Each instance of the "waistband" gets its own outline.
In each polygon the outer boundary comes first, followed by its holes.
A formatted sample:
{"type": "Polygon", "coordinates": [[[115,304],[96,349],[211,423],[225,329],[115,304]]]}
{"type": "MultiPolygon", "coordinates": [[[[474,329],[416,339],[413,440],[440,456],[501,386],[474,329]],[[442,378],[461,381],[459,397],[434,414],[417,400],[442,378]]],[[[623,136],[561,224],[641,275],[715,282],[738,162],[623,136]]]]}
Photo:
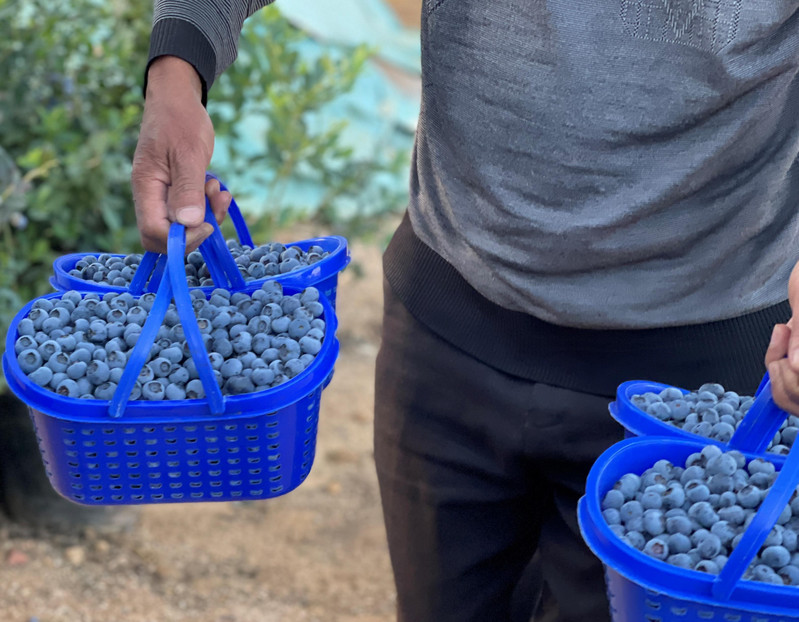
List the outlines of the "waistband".
{"type": "Polygon", "coordinates": [[[446,341],[488,365],[511,375],[573,390],[611,397],[621,382],[638,379],[661,382],[693,390],[706,382],[718,382],[728,389],[752,395],[765,371],[763,360],[773,327],[790,319],[791,311],[787,301],[746,315],[704,324],[650,329],[612,330],[571,328],[548,323],[527,314],[503,308],[490,301],[469,285],[456,269],[415,236],[407,212],[383,257],[384,272],[389,285],[413,316],[446,341]]]}

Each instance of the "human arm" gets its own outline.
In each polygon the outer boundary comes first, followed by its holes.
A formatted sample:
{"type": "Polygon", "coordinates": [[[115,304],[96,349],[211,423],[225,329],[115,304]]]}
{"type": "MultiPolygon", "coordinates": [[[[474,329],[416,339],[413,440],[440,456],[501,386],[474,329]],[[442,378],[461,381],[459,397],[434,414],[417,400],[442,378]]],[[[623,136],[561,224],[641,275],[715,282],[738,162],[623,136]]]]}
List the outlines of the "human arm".
{"type": "Polygon", "coordinates": [[[771,381],[773,398],[777,405],[787,412],[799,415],[799,318],[799,262],[794,267],[789,279],[788,290],[789,301],[792,311],[792,318],[785,324],[779,324],[774,327],[770,344],[765,357],[765,362],[771,381]]]}
{"type": "Polygon", "coordinates": [[[149,59],[145,75],[145,106],[140,134],[134,158],[131,178],[137,221],[143,245],[147,250],[164,252],[170,222],[180,222],[186,226],[187,250],[195,249],[211,232],[211,226],[204,222],[205,198],[206,193],[218,221],[222,221],[230,201],[230,195],[219,190],[218,181],[205,182],[205,173],[210,163],[214,144],[214,129],[205,107],[208,91],[215,80],[236,58],[238,38],[245,19],[270,0],[155,0],[149,59]]]}

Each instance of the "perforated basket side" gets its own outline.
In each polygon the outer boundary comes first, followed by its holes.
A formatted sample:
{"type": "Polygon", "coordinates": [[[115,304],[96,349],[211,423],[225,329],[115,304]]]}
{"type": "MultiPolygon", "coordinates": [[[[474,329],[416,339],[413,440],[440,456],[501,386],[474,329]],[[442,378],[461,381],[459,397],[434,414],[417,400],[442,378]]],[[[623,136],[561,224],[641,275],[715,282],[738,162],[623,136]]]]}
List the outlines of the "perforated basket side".
{"type": "Polygon", "coordinates": [[[320,400],[323,387],[320,386],[306,397],[278,411],[254,416],[216,418],[191,422],[167,422],[103,420],[95,422],[64,421],[31,409],[31,414],[47,474],[54,489],[70,501],[86,505],[101,505],[266,499],[286,494],[301,484],[309,474],[314,460],[320,400]]]}

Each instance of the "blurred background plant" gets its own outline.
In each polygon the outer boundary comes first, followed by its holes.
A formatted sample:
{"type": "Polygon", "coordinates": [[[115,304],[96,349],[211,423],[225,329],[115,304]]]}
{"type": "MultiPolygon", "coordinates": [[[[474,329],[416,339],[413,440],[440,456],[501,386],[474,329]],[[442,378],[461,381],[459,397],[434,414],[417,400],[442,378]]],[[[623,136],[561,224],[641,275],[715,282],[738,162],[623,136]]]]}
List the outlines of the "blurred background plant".
{"type": "MultiPolygon", "coordinates": [[[[140,252],[129,183],[130,165],[136,143],[142,107],[141,80],[149,42],[152,0],[73,0],[55,3],[44,0],[0,0],[0,67],[4,68],[0,91],[0,336],[4,341],[9,322],[25,302],[48,291],[54,258],[75,251],[140,252]]],[[[265,243],[276,226],[284,227],[299,219],[309,219],[349,236],[371,231],[383,215],[402,209],[405,195],[392,191],[362,196],[370,178],[407,176],[408,152],[381,159],[355,159],[342,138],[347,119],[319,126],[311,115],[351,90],[373,50],[361,45],[338,53],[331,49],[310,58],[297,52],[307,37],[270,6],[249,20],[240,45],[240,58],[213,88],[211,112],[219,138],[229,137],[224,164],[213,169],[223,178],[243,169],[264,171],[263,182],[268,188],[269,204],[248,217],[255,240],[265,243]],[[325,194],[311,203],[285,200],[285,187],[298,179],[324,185],[325,194]],[[237,149],[244,117],[264,120],[265,138],[256,150],[237,149]],[[343,216],[335,205],[343,198],[356,207],[343,216]]]]}

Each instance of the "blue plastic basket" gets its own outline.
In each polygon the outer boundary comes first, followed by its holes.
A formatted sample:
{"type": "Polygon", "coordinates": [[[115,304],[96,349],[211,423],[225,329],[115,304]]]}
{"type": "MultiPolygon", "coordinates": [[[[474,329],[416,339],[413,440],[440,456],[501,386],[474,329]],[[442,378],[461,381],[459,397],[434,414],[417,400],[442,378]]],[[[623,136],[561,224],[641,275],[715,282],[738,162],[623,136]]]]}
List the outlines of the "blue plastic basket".
{"type": "MultiPolygon", "coordinates": [[[[55,490],[70,501],[90,505],[105,505],[265,499],[288,493],[305,480],[313,464],[321,393],[333,369],[340,348],[335,336],[337,321],[331,304],[320,296],[327,332],[322,348],[308,368],[294,378],[272,389],[238,396],[223,396],[215,381],[193,311],[183,268],[185,235],[182,225],[172,225],[169,241],[169,266],[112,401],[65,398],[30,381],[20,368],[13,352],[20,320],[27,316],[35,300],[26,305],[10,323],[2,366],[10,389],[29,407],[48,477],[55,490]],[[153,402],[127,399],[146,359],[173,295],[185,334],[206,393],[205,399],[153,402]]],[[[42,297],[57,300],[61,292],[42,297]]]]}
{"type": "MultiPolygon", "coordinates": [[[[270,280],[279,281],[284,287],[300,289],[311,286],[316,287],[330,301],[335,310],[338,275],[351,261],[346,237],[338,236],[323,236],[290,243],[306,252],[312,246],[319,246],[329,254],[317,263],[288,273],[245,282],[242,278],[207,202],[206,207],[206,221],[214,227],[214,234],[200,246],[215,285],[210,287],[192,287],[209,293],[217,286],[250,293],[260,288],[263,283],[270,280]]],[[[156,253],[146,252],[129,288],[98,283],[73,276],[69,274],[79,261],[92,253],[76,253],[60,256],[53,263],[54,274],[49,280],[55,291],[75,290],[100,293],[113,292],[120,293],[129,291],[134,294],[157,291],[166,263],[165,259],[156,253]]],[[[232,200],[228,213],[241,243],[255,247],[245,220],[235,201],[232,200]]],[[[206,179],[219,179],[209,173],[206,179]]],[[[221,190],[228,190],[221,181],[221,190]]],[[[125,255],[111,255],[121,258],[125,255]]]]}
{"type": "MultiPolygon", "coordinates": [[[[621,441],[603,453],[593,466],[588,477],[585,496],[578,503],[578,517],[582,534],[589,547],[605,565],[608,594],[613,622],[700,622],[708,620],[723,622],[775,622],[799,619],[799,587],[777,586],[740,579],[799,484],[799,451],[793,449],[782,464],[774,460],[780,474],[739,544],[718,576],[676,567],[654,559],[623,542],[610,528],[602,516],[601,499],[626,472],[641,474],[661,458],[682,465],[690,454],[701,450],[707,443],[673,437],[642,437],[621,441]]],[[[773,419],[786,415],[772,404],[769,414],[752,423],[750,446],[757,446],[769,438],[768,434],[774,425],[773,419]]],[[[748,460],[763,456],[759,453],[743,451],[748,460]]],[[[732,443],[728,449],[741,448],[732,443]]]]}
{"type": "MultiPolygon", "coordinates": [[[[647,413],[632,402],[632,397],[648,392],[658,393],[667,388],[674,388],[670,385],[644,380],[634,380],[621,383],[617,389],[616,400],[610,403],[608,408],[612,417],[623,426],[626,438],[641,436],[665,436],[690,440],[696,440],[726,448],[736,445],[743,450],[755,453],[766,452],[768,445],[788,415],[776,407],[771,399],[771,386],[768,373],[762,380],[755,394],[755,400],[735,433],[729,444],[713,439],[700,436],[658,419],[647,413]],[[771,436],[757,439],[757,445],[751,431],[751,426],[762,417],[766,417],[771,423],[771,436]]],[[[784,462],[786,456],[772,453],[765,453],[768,458],[778,463],[784,462]]],[[[684,395],[690,391],[677,387],[684,395]]]]}

